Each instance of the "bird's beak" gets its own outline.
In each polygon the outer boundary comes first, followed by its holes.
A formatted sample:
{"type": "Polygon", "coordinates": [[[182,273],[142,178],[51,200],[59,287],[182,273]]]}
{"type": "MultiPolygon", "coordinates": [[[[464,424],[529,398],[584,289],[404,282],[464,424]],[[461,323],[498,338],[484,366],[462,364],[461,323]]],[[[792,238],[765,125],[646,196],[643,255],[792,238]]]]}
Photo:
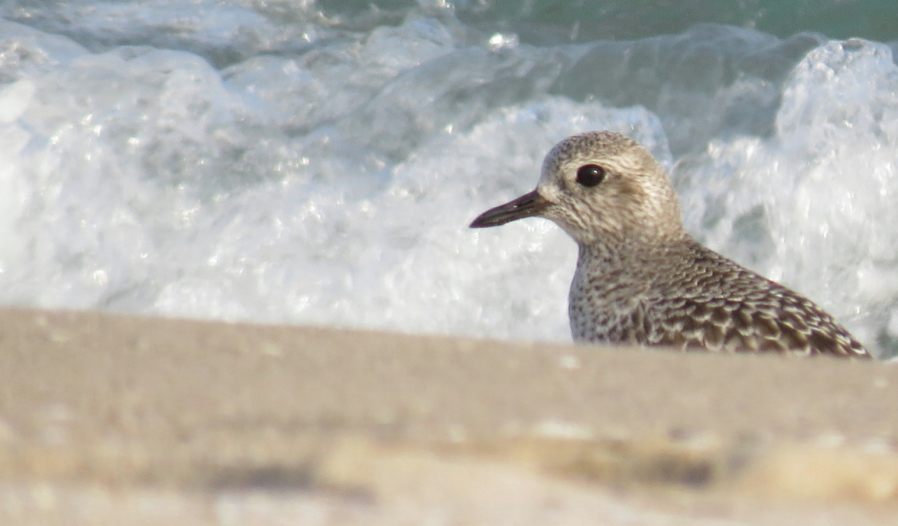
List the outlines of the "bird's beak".
{"type": "Polygon", "coordinates": [[[491,209],[478,216],[470,225],[471,228],[482,228],[499,226],[518,219],[540,215],[551,203],[535,190],[507,203],[491,209]]]}

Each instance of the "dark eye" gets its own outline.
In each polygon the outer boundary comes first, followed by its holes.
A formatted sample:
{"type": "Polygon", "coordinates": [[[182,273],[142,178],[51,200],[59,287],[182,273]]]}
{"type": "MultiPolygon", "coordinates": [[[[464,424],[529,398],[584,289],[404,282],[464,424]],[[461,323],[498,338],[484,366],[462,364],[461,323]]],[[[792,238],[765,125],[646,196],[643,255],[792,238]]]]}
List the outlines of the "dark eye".
{"type": "Polygon", "coordinates": [[[577,172],[576,181],[581,185],[588,187],[593,187],[602,182],[605,176],[605,170],[600,166],[592,164],[580,166],[577,172]]]}

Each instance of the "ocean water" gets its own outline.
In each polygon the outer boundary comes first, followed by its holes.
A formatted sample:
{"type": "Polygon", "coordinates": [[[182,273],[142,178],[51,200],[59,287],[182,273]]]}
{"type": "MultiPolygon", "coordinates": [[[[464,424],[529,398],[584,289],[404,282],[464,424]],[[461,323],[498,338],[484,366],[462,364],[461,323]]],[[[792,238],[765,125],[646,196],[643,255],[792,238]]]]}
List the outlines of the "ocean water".
{"type": "Polygon", "coordinates": [[[235,320],[311,324],[517,339],[570,341],[565,304],[577,248],[549,221],[533,219],[486,231],[466,228],[476,214],[534,188],[543,154],[562,137],[586,130],[614,128],[648,145],[673,175],[689,230],[705,244],[819,302],[883,357],[898,354],[898,69],[892,53],[898,46],[898,6],[891,2],[735,2],[681,2],[676,9],[645,1],[596,3],[464,1],[220,2],[171,0],[143,2],[7,2],[0,6],[0,296],[0,303],[235,320]]]}

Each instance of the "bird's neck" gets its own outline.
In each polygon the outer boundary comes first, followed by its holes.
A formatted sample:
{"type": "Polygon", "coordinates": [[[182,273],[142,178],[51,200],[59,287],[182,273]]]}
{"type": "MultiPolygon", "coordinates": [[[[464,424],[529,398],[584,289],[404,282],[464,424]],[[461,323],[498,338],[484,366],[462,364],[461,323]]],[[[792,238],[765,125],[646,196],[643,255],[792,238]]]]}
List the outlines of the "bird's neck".
{"type": "Polygon", "coordinates": [[[596,242],[585,244],[579,244],[578,267],[592,267],[598,269],[626,269],[639,268],[645,260],[663,258],[673,250],[677,250],[694,242],[684,230],[669,236],[653,237],[634,236],[620,237],[607,236],[596,242]]]}

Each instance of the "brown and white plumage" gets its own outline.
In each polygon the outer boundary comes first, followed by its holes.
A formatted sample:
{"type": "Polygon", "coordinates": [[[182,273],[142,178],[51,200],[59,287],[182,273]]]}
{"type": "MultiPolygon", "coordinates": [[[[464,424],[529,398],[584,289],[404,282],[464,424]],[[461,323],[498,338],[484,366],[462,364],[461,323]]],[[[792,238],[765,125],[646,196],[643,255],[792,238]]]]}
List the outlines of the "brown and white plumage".
{"type": "Polygon", "coordinates": [[[579,258],[569,297],[569,313],[573,338],[579,341],[671,346],[682,349],[834,355],[869,359],[870,354],[834,319],[808,299],[698,244],[684,229],[676,196],[667,176],[652,156],[633,140],[612,132],[591,132],[567,138],[554,147],[546,157],[537,189],[511,202],[485,212],[470,225],[475,228],[497,226],[523,217],[540,216],[554,221],[579,243],[579,258]]]}

